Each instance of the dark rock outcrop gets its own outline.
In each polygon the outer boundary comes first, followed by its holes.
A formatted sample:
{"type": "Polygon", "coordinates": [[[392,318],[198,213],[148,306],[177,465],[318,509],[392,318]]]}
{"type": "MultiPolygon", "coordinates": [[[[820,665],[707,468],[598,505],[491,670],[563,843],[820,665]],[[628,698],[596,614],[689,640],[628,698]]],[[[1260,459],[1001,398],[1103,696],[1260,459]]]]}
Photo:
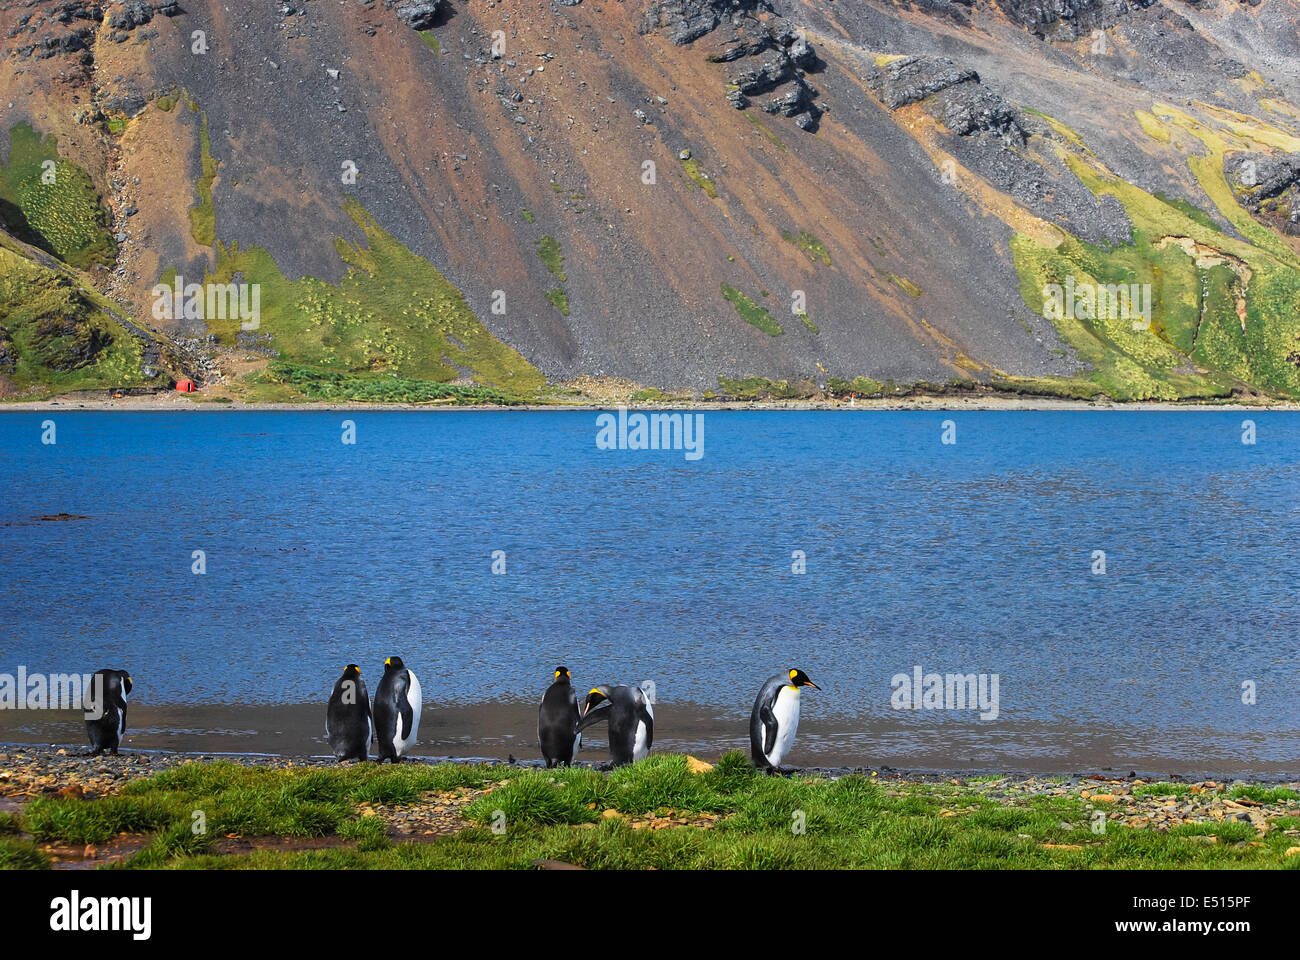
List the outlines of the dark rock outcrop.
{"type": "Polygon", "coordinates": [[[386,0],[385,6],[394,9],[397,17],[403,23],[414,30],[423,30],[431,28],[435,23],[442,0],[399,0],[395,4],[394,0],[386,0]]]}
{"type": "Polygon", "coordinates": [[[724,23],[734,23],[747,14],[759,11],[772,12],[767,0],[656,0],[645,13],[641,27],[642,34],[659,30],[669,35],[673,43],[679,45],[689,43],[711,32],[724,23]]]}
{"type": "Polygon", "coordinates": [[[1001,97],[983,87],[975,71],[959,67],[949,58],[905,57],[876,67],[866,78],[869,88],[891,111],[912,103],[931,101],[929,112],[960,137],[993,134],[1007,144],[1024,144],[1025,135],[1014,108],[1001,97]]]}
{"type": "Polygon", "coordinates": [[[1300,152],[1275,156],[1254,152],[1242,152],[1224,156],[1224,173],[1236,199],[1244,208],[1260,218],[1277,226],[1289,235],[1300,235],[1300,152]]]}
{"type": "Polygon", "coordinates": [[[1063,0],[997,0],[998,7],[1015,23],[1041,38],[1071,42],[1098,29],[1104,30],[1114,25],[1136,8],[1151,7],[1157,0],[1063,0]]]}

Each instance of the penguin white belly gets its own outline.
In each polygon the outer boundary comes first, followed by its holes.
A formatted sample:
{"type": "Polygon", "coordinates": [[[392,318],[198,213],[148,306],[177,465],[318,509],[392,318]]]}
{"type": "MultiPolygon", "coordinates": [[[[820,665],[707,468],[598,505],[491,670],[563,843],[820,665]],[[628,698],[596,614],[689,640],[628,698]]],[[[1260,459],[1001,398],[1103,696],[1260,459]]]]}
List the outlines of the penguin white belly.
{"type": "Polygon", "coordinates": [[[395,737],[395,744],[399,756],[406,750],[408,750],[416,744],[421,715],[422,697],[422,692],[419,682],[414,673],[407,670],[409,684],[407,697],[412,713],[412,720],[411,727],[406,738],[401,740],[400,719],[398,724],[399,728],[395,737]]]}
{"type": "Polygon", "coordinates": [[[633,762],[639,761],[648,755],[647,738],[647,728],[645,722],[638,719],[635,735],[633,749],[633,762]]]}
{"type": "Polygon", "coordinates": [[[573,747],[571,761],[576,761],[577,756],[581,748],[582,737],[580,733],[576,735],[573,747]]]}
{"type": "Polygon", "coordinates": [[[797,730],[800,712],[800,693],[797,687],[785,686],[779,691],[772,708],[777,725],[776,737],[771,752],[766,755],[769,763],[778,768],[793,744],[797,730]]]}

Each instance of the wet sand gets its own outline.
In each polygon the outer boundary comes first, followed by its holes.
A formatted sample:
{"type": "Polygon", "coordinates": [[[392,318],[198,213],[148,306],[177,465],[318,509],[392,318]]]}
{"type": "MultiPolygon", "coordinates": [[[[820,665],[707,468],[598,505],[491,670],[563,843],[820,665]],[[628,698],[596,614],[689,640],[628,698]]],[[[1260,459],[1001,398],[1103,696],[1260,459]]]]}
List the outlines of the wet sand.
{"type": "MultiPolygon", "coordinates": [[[[1300,730],[1282,737],[1233,733],[1221,737],[1203,728],[1150,736],[1140,731],[1069,727],[1001,721],[994,725],[948,723],[939,725],[818,716],[810,709],[801,720],[798,739],[786,764],[801,767],[862,768],[963,773],[1069,774],[1108,771],[1121,774],[1300,779],[1300,754],[1284,745],[1300,743],[1300,730]],[[1242,750],[1243,740],[1255,748],[1242,750]]],[[[131,705],[124,749],[210,755],[233,754],[297,757],[327,756],[323,704],[267,705],[131,705]]],[[[494,701],[475,704],[426,704],[414,757],[537,761],[535,702],[494,701]]],[[[747,718],[697,704],[661,702],[656,709],[655,751],[688,753],[712,761],[733,748],[748,752],[747,718]]],[[[87,744],[81,715],[65,711],[0,711],[0,743],[51,745],[82,751],[87,744]]],[[[600,763],[608,758],[603,724],[586,731],[580,760],[600,763]]]]}

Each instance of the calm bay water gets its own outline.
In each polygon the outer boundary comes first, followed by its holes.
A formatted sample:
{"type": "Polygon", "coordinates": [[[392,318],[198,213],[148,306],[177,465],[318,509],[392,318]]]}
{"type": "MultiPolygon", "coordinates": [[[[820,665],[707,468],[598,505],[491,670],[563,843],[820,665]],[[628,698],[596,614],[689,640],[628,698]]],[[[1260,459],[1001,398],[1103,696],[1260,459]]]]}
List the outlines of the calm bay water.
{"type": "MultiPolygon", "coordinates": [[[[250,748],[320,753],[320,743],[287,743],[273,718],[281,705],[322,704],[344,663],[359,662],[373,687],[386,654],[400,653],[421,678],[431,714],[455,719],[498,708],[525,756],[530,712],[557,663],[569,665],[577,683],[655,681],[660,742],[708,750],[715,738],[742,739],[751,698],[766,675],[797,664],[824,689],[807,694],[796,761],[1059,768],[1137,762],[1289,774],[1300,771],[1300,414],[1258,412],[704,412],[704,454],[597,450],[595,412],[270,412],[122,413],[0,413],[0,673],[128,667],[137,683],[135,702],[173,719],[192,706],[196,743],[207,726],[243,728],[250,748]],[[923,670],[999,675],[999,718],[985,721],[968,711],[894,711],[890,678],[923,670]],[[42,420],[57,422],[57,445],[40,443],[42,420]],[[957,422],[957,444],[940,444],[942,420],[957,422]],[[1257,423],[1258,443],[1240,442],[1244,418],[1257,423]],[[356,421],[356,445],[341,443],[342,420],[356,421]],[[206,551],[206,575],[191,573],[193,550],[206,551]],[[1257,684],[1257,703],[1241,703],[1245,680],[1257,684]],[[491,573],[496,550],[505,551],[506,575],[491,573]],[[806,574],[792,573],[793,551],[806,554],[806,574]],[[1105,551],[1106,574],[1092,573],[1095,550],[1105,551]]],[[[478,722],[432,724],[426,745],[432,753],[474,751],[478,722]]],[[[0,714],[0,740],[45,736],[43,716],[0,714]]]]}

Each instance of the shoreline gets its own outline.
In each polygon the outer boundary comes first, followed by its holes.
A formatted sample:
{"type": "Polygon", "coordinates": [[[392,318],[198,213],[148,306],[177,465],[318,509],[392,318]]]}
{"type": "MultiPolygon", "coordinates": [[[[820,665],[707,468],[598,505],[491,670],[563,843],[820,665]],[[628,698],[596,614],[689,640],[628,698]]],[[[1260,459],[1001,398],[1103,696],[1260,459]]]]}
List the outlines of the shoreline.
{"type": "MultiPolygon", "coordinates": [[[[1192,783],[1215,782],[1236,785],[1300,789],[1300,772],[1279,775],[1199,770],[1183,772],[1085,767],[1034,770],[997,767],[979,768],[894,767],[890,765],[815,764],[797,765],[787,763],[782,765],[782,773],[824,777],[832,779],[853,774],[912,783],[951,783],[954,779],[962,781],[1004,780],[1013,783],[1057,780],[1148,783],[1161,782],[1192,783]]],[[[255,768],[342,768],[372,764],[377,768],[384,767],[373,754],[364,762],[342,762],[327,754],[278,753],[122,747],[119,755],[91,756],[85,743],[34,743],[0,740],[0,789],[0,797],[7,796],[5,764],[26,754],[49,766],[77,767],[94,764],[148,767],[142,774],[152,774],[182,764],[224,762],[255,768]]],[[[400,765],[429,766],[501,767],[519,770],[545,770],[544,761],[536,757],[409,754],[400,765]]],[[[607,762],[600,759],[605,749],[586,750],[590,757],[573,762],[574,769],[605,770],[607,762]]],[[[713,765],[721,754],[705,750],[685,754],[713,765]]],[[[651,756],[675,755],[681,750],[651,751],[651,756]]]]}
{"type": "Polygon", "coordinates": [[[347,402],[251,403],[195,400],[180,394],[161,394],[154,398],[61,397],[37,401],[0,401],[0,414],[60,411],[165,412],[452,412],[585,412],[596,413],[617,411],[622,406],[630,410],[669,412],[747,411],[839,412],[1010,411],[1079,412],[1168,412],[1173,411],[1300,412],[1300,402],[1280,401],[1210,403],[1194,401],[1088,401],[1012,395],[992,395],[979,397],[937,396],[859,399],[854,406],[842,401],[820,400],[648,401],[620,403],[609,401],[513,405],[481,404],[347,402]]]}

